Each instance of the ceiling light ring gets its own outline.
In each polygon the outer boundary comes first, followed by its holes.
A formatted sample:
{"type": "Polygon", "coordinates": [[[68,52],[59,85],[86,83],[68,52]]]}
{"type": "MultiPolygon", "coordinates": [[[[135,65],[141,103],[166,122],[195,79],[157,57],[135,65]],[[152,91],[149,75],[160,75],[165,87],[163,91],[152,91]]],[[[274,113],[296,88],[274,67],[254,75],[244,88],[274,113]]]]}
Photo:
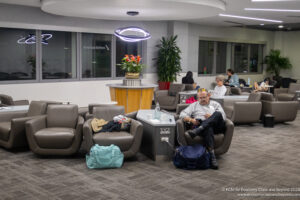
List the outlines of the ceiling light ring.
{"type": "Polygon", "coordinates": [[[121,40],[129,42],[139,42],[137,41],[147,40],[151,38],[151,34],[148,31],[136,26],[128,26],[130,27],[125,27],[116,29],[114,33],[114,35],[121,39],[121,40]],[[144,36],[132,35],[128,35],[122,34],[127,31],[130,31],[142,33],[143,35],[144,36]]]}

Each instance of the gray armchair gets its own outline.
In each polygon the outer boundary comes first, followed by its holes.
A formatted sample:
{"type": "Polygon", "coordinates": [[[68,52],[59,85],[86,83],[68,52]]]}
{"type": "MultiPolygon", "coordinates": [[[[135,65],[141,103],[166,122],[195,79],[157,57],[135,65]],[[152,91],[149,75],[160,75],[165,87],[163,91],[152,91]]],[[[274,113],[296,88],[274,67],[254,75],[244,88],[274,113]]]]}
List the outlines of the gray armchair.
{"type": "Polygon", "coordinates": [[[27,142],[25,131],[25,123],[30,120],[45,114],[47,106],[47,102],[33,101],[30,104],[29,109],[28,111],[20,112],[6,112],[0,113],[0,146],[9,149],[21,147],[25,147],[28,145],[27,142]]]}
{"type": "MultiPolygon", "coordinates": [[[[214,135],[215,149],[215,153],[216,155],[220,155],[226,153],[229,149],[232,140],[234,129],[234,124],[228,119],[227,118],[225,122],[226,124],[226,129],[225,133],[221,133],[217,134],[214,135]]],[[[199,136],[196,137],[192,139],[189,135],[185,127],[185,125],[182,119],[178,119],[176,123],[177,127],[177,135],[178,141],[180,145],[188,145],[203,144],[203,138],[199,136]]]]}
{"type": "Polygon", "coordinates": [[[299,103],[298,101],[275,101],[273,94],[269,93],[264,93],[264,91],[261,95],[262,109],[262,118],[263,118],[265,114],[270,114],[274,116],[274,121],[278,123],[283,122],[294,121],[297,116],[297,114],[299,103]]]}
{"type": "Polygon", "coordinates": [[[261,111],[262,110],[261,95],[260,93],[251,93],[249,96],[248,100],[245,102],[234,102],[232,106],[228,105],[229,106],[224,106],[224,110],[226,114],[227,118],[228,118],[233,122],[237,124],[250,123],[255,123],[260,121],[261,111]]]}
{"type": "MultiPolygon", "coordinates": [[[[139,150],[141,144],[143,131],[143,125],[138,121],[132,118],[130,130],[129,132],[122,131],[118,132],[105,132],[97,133],[93,134],[91,123],[92,119],[88,119],[84,124],[83,131],[86,150],[88,152],[93,145],[96,144],[104,146],[108,146],[112,144],[118,146],[124,154],[124,157],[127,158],[134,156],[139,150]]],[[[113,120],[113,117],[122,114],[124,115],[124,106],[111,106],[109,107],[94,107],[94,117],[102,119],[109,121],[113,120]]],[[[132,113],[127,116],[135,118],[136,113],[132,113]]]]}
{"type": "Polygon", "coordinates": [[[175,110],[179,101],[179,94],[178,92],[184,91],[185,87],[185,85],[183,84],[175,84],[171,83],[170,86],[169,90],[159,90],[155,91],[155,103],[159,103],[161,109],[171,110],[175,110]]]}
{"type": "Polygon", "coordinates": [[[274,89],[274,93],[276,100],[281,101],[294,101],[296,100],[296,96],[295,91],[300,90],[300,84],[294,83],[290,83],[290,84],[289,88],[276,88],[274,89]]]}
{"type": "Polygon", "coordinates": [[[27,100],[20,100],[14,101],[12,97],[8,95],[2,94],[0,94],[0,98],[1,106],[8,106],[23,105],[29,105],[29,101],[27,100]]]}
{"type": "Polygon", "coordinates": [[[41,155],[71,155],[77,152],[80,147],[82,140],[82,131],[84,120],[81,116],[78,115],[78,105],[49,105],[45,116],[39,117],[32,120],[26,122],[26,134],[29,146],[32,152],[41,155]]]}
{"type": "Polygon", "coordinates": [[[105,107],[110,106],[114,106],[116,105],[108,104],[102,104],[92,103],[94,104],[89,104],[88,107],[88,111],[85,115],[85,120],[87,120],[93,118],[94,116],[93,112],[95,107],[105,107]]]}

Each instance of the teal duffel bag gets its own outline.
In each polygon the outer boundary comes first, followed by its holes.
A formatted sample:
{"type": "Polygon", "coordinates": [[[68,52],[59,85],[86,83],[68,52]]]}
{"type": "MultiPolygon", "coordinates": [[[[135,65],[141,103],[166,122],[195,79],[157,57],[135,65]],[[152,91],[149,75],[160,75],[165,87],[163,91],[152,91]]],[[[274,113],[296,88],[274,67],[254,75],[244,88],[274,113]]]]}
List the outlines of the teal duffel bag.
{"type": "Polygon", "coordinates": [[[100,168],[119,168],[123,165],[124,156],[119,147],[115,145],[105,146],[100,146],[97,144],[90,149],[90,155],[86,155],[86,161],[87,167],[91,169],[100,168]]]}

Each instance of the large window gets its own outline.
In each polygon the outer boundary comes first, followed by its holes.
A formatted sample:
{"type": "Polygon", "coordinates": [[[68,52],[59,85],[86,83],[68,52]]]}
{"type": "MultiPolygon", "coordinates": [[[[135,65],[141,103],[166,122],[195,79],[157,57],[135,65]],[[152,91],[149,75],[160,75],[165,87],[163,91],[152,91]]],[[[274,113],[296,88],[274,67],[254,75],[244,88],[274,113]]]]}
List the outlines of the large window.
{"type": "Polygon", "coordinates": [[[82,36],[82,77],[85,78],[112,77],[111,66],[111,51],[112,35],[96,34],[83,33],[82,36]]]}
{"type": "Polygon", "coordinates": [[[211,41],[199,40],[199,53],[198,74],[218,74],[225,73],[227,69],[232,68],[235,72],[240,73],[262,73],[262,66],[263,52],[264,44],[257,44],[237,43],[227,42],[211,41]]]}
{"type": "Polygon", "coordinates": [[[88,33],[81,33],[60,31],[42,30],[15,29],[11,28],[0,28],[0,83],[14,82],[38,82],[74,80],[78,81],[83,80],[115,78],[124,77],[125,73],[118,66],[125,54],[140,55],[143,59],[142,50],[143,42],[135,42],[133,43],[121,41],[112,34],[88,33]]]}
{"type": "Polygon", "coordinates": [[[199,74],[211,74],[213,69],[214,59],[214,42],[208,41],[199,41],[199,74]]]}
{"type": "Polygon", "coordinates": [[[43,79],[67,79],[76,78],[77,74],[76,59],[76,33],[67,32],[49,31],[42,31],[41,37],[42,51],[42,69],[43,79]]]}
{"type": "MultiPolygon", "coordinates": [[[[125,42],[117,38],[116,43],[116,65],[117,63],[116,70],[116,76],[119,77],[123,77],[125,74],[125,72],[120,68],[118,64],[120,64],[123,57],[127,54],[128,55],[132,55],[130,54],[137,56],[137,55],[141,55],[142,51],[142,42],[133,42],[135,43],[129,42],[125,42]]],[[[140,61],[143,62],[143,61],[144,60],[140,61]]]]}
{"type": "Polygon", "coordinates": [[[0,28],[0,81],[15,80],[32,80],[36,79],[36,47],[35,36],[36,32],[35,30],[15,29],[10,29],[0,28]]]}

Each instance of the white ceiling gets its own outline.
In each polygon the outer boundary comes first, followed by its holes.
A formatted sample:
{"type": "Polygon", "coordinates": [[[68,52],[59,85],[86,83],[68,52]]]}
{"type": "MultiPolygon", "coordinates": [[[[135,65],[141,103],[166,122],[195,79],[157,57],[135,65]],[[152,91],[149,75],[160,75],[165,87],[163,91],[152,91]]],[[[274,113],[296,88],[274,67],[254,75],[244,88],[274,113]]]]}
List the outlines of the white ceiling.
{"type": "MultiPolygon", "coordinates": [[[[251,0],[129,0],[125,2],[124,0],[41,0],[0,0],[0,3],[14,4],[39,7],[46,12],[59,15],[80,17],[101,19],[124,20],[182,20],[206,25],[227,26],[235,25],[223,21],[230,21],[247,25],[255,25],[263,23],[261,22],[242,19],[227,18],[218,16],[219,13],[252,17],[257,17],[284,21],[284,23],[300,23],[300,13],[274,12],[248,11],[244,11],[244,8],[262,8],[285,9],[296,9],[300,10],[300,0],[289,1],[265,2],[251,2],[251,0]],[[139,11],[140,15],[135,17],[127,16],[125,12],[130,10],[139,11]],[[224,1],[225,3],[225,10],[224,7],[224,1]]],[[[269,23],[263,22],[265,25],[269,23]]]]}

